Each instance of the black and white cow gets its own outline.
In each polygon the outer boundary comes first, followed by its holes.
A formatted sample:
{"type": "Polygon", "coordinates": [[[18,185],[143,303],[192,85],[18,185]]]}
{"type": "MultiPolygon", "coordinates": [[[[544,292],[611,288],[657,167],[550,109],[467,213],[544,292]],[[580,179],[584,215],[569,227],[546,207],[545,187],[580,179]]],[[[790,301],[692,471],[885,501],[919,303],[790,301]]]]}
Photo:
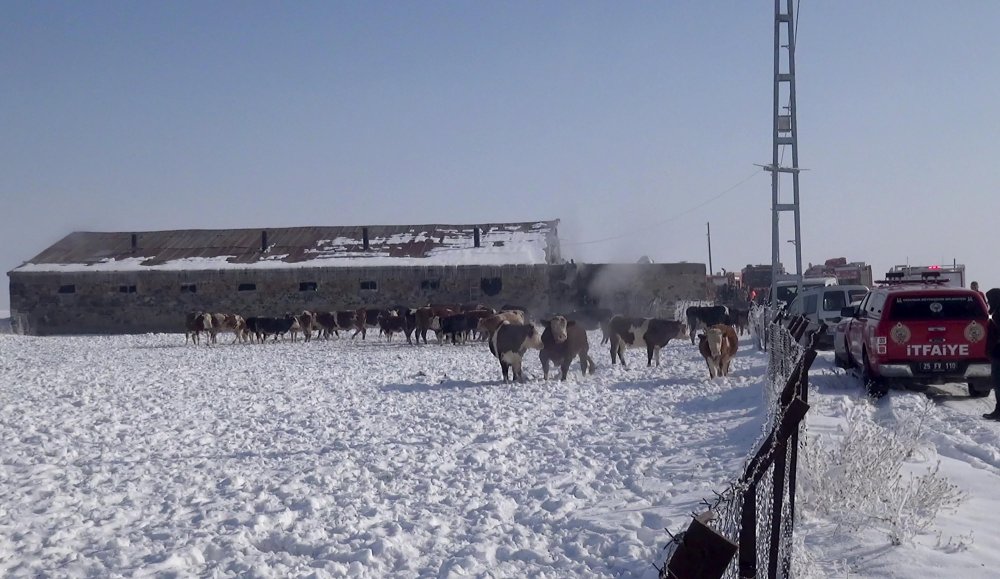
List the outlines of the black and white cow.
{"type": "Polygon", "coordinates": [[[692,345],[695,345],[695,335],[699,328],[707,328],[719,324],[730,324],[729,311],[726,306],[692,306],[687,308],[685,312],[689,335],[692,345]]]}
{"type": "Polygon", "coordinates": [[[505,322],[490,336],[490,351],[499,361],[501,367],[504,383],[509,381],[509,370],[513,368],[513,379],[524,383],[522,363],[524,354],[529,348],[541,350],[543,346],[541,336],[542,332],[533,325],[515,325],[505,322]]]}
{"type": "Polygon", "coordinates": [[[609,324],[611,335],[610,339],[612,364],[615,364],[616,358],[625,366],[623,354],[626,348],[640,348],[645,347],[647,351],[647,365],[651,366],[655,353],[656,365],[660,364],[660,351],[671,339],[682,338],[687,331],[685,324],[677,321],[654,318],[628,318],[621,316],[616,316],[611,319],[609,324]]]}

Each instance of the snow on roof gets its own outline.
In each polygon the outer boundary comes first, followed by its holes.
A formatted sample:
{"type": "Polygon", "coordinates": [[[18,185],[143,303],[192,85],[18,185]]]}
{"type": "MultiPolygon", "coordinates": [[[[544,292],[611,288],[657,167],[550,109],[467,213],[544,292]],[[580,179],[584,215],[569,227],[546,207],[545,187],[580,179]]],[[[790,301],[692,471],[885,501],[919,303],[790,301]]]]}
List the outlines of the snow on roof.
{"type": "Polygon", "coordinates": [[[188,230],[128,233],[74,232],[13,271],[20,272],[257,269],[332,267],[495,265],[558,263],[559,257],[557,230],[558,220],[550,221],[479,225],[450,225],[307,227],[273,229],[211,230],[188,230]],[[475,228],[480,230],[480,247],[475,247],[475,228]],[[367,251],[363,243],[366,229],[369,241],[367,251]]]}

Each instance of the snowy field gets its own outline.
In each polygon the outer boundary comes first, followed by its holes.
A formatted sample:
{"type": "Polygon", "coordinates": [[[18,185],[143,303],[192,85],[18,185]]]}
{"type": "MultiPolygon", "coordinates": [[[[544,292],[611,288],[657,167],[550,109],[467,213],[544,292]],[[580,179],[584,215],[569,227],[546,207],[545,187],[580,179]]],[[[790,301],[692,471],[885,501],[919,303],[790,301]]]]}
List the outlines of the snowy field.
{"type": "MultiPolygon", "coordinates": [[[[576,365],[568,383],[542,382],[536,355],[525,366],[533,379],[522,385],[504,385],[485,345],[413,346],[370,340],[248,345],[186,346],[181,335],[40,338],[0,335],[0,575],[16,577],[229,576],[290,577],[655,577],[669,529],[686,528],[690,513],[737,474],[761,430],[765,413],[761,388],[766,359],[744,341],[730,378],[711,380],[694,346],[676,341],[664,350],[662,367],[646,369],[644,353],[629,351],[630,368],[610,367],[608,353],[591,334],[598,374],[581,379],[576,365]]],[[[1000,567],[1000,542],[992,531],[1000,514],[1000,424],[978,419],[993,401],[941,396],[926,409],[920,394],[895,392],[874,407],[864,401],[854,380],[834,371],[823,354],[814,371],[809,434],[836,438],[849,411],[867,412],[886,428],[924,411],[931,432],[911,466],[916,472],[940,458],[941,470],[969,494],[967,502],[942,517],[936,530],[894,547],[877,524],[860,533],[847,532],[805,508],[798,533],[806,543],[807,576],[918,577],[931,576],[992,577],[1000,567]]]]}

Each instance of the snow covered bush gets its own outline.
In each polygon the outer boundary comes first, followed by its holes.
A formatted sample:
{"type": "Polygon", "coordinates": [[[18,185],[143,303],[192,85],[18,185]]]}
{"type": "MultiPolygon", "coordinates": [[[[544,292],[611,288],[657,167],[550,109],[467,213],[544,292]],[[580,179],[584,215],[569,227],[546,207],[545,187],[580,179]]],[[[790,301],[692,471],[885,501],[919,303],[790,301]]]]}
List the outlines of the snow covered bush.
{"type": "Polygon", "coordinates": [[[808,435],[800,454],[799,475],[799,502],[805,514],[813,514],[835,523],[839,528],[852,531],[872,527],[884,529],[893,545],[899,545],[928,530],[941,510],[956,508],[966,499],[965,493],[939,473],[939,463],[929,466],[924,473],[916,475],[904,471],[904,464],[916,458],[922,445],[925,419],[933,403],[929,401],[917,415],[897,421],[898,429],[888,429],[878,425],[872,417],[872,404],[866,399],[858,402],[848,413],[846,428],[841,436],[808,435]]]}

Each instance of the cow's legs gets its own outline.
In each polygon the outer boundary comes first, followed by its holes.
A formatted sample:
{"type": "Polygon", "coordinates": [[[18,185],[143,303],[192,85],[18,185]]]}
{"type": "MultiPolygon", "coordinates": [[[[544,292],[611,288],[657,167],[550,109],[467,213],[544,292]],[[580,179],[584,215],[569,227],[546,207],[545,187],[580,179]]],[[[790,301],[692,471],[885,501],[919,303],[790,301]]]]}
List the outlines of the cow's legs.
{"type": "MultiPolygon", "coordinates": [[[[654,357],[654,353],[656,349],[652,344],[647,344],[647,366],[650,367],[652,366],[652,361],[654,357]]],[[[657,361],[657,367],[659,364],[657,359],[657,361]]]]}
{"type": "Polygon", "coordinates": [[[618,353],[617,354],[619,361],[623,367],[626,367],[626,363],[623,354],[625,349],[625,345],[623,341],[619,339],[614,351],[618,353]]]}
{"type": "Polygon", "coordinates": [[[543,380],[547,381],[548,377],[549,369],[549,359],[544,353],[540,352],[540,356],[539,356],[543,371],[543,380]]]}
{"type": "Polygon", "coordinates": [[[507,362],[501,359],[500,362],[501,367],[503,376],[503,380],[505,383],[508,382],[508,373],[510,366],[507,362]]]}
{"type": "Polygon", "coordinates": [[[709,357],[706,360],[709,370],[711,379],[715,378],[718,371],[718,367],[717,363],[713,358],[709,357]]]}
{"type": "Polygon", "coordinates": [[[562,361],[561,368],[561,381],[566,381],[571,363],[573,359],[567,355],[567,357],[562,361]]]}

